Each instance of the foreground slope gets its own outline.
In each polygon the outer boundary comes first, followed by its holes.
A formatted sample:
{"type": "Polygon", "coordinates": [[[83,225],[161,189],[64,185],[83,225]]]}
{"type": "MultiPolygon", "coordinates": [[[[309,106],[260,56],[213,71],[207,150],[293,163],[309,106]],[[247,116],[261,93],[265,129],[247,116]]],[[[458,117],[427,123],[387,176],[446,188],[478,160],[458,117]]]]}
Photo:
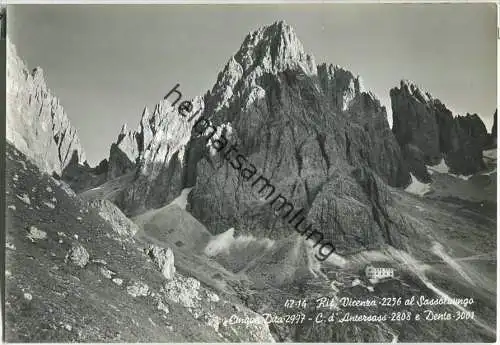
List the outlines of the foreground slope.
{"type": "Polygon", "coordinates": [[[7,144],[7,167],[6,300],[6,340],[10,342],[29,342],[38,341],[119,342],[252,341],[268,342],[273,340],[267,328],[241,325],[226,325],[223,321],[236,311],[251,318],[259,316],[237,302],[230,302],[193,278],[176,272],[174,279],[167,280],[144,251],[150,244],[130,238],[121,238],[107,222],[67,189],[63,189],[61,183],[44,174],[14,147],[7,144]]]}

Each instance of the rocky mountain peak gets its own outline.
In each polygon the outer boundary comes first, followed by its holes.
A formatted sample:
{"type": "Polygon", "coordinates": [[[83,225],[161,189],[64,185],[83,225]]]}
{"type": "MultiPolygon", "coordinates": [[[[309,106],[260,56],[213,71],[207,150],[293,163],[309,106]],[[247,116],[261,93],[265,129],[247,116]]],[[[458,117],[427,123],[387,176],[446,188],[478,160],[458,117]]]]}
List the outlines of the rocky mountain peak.
{"type": "Polygon", "coordinates": [[[312,56],[305,53],[303,46],[291,26],[284,21],[279,21],[267,26],[265,26],[248,34],[239,50],[235,55],[235,60],[242,66],[244,73],[259,66],[266,71],[278,72],[287,69],[292,69],[300,66],[307,72],[311,74],[315,74],[315,69],[312,56]]]}
{"type": "Polygon", "coordinates": [[[433,101],[433,99],[430,93],[424,90],[414,82],[406,79],[402,79],[400,82],[400,90],[405,92],[409,94],[411,96],[413,96],[418,100],[423,103],[429,103],[433,101]]]}
{"type": "Polygon", "coordinates": [[[220,73],[211,93],[212,101],[216,111],[225,106],[233,94],[237,94],[241,87],[250,90],[258,84],[257,79],[267,73],[274,75],[287,70],[299,71],[308,75],[317,75],[317,69],[313,56],[305,53],[304,48],[293,28],[284,21],[278,21],[270,25],[258,29],[248,34],[237,52],[230,58],[222,72],[220,73]]]}

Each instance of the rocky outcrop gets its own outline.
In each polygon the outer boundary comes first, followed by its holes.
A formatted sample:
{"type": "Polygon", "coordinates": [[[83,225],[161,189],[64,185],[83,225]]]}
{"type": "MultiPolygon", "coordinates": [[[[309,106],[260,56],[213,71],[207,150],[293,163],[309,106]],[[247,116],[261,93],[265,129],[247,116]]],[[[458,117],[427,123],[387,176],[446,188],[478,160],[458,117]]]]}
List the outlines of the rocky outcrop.
{"type": "Polygon", "coordinates": [[[488,141],[486,129],[482,121],[476,114],[454,117],[451,111],[439,100],[434,98],[427,92],[423,91],[413,83],[403,80],[398,88],[393,88],[390,93],[393,112],[393,131],[400,145],[405,160],[413,174],[419,179],[425,182],[430,181],[430,176],[425,165],[436,165],[444,158],[453,173],[468,175],[475,173],[484,168],[484,164],[482,160],[482,152],[488,141]]]}
{"type": "Polygon", "coordinates": [[[73,156],[76,156],[77,161],[82,164],[85,160],[85,154],[80,142],[77,131],[72,126],[58,99],[52,95],[45,82],[42,69],[38,67],[30,72],[22,60],[18,57],[14,45],[7,40],[7,114],[6,129],[7,139],[28,156],[44,171],[50,173],[54,172],[60,175],[62,171],[70,162],[73,156]]]}
{"type": "Polygon", "coordinates": [[[128,130],[126,124],[123,126],[116,142],[111,145],[109,157],[109,166],[107,174],[107,179],[112,179],[123,175],[136,169],[136,164],[139,157],[140,149],[138,140],[140,134],[135,131],[128,130]]]}
{"type": "Polygon", "coordinates": [[[170,280],[174,278],[175,271],[174,260],[174,254],[170,248],[162,248],[155,245],[151,245],[145,249],[145,252],[152,260],[155,263],[166,279],[170,280]]]}
{"type": "MultiPolygon", "coordinates": [[[[405,157],[413,173],[426,181],[431,177],[425,173],[422,175],[416,162],[423,162],[428,165],[434,165],[439,163],[441,159],[440,140],[439,128],[436,118],[435,110],[432,105],[433,101],[429,94],[420,90],[416,85],[406,81],[401,81],[400,88],[395,88],[390,90],[391,103],[393,111],[393,131],[405,155],[405,157]]],[[[443,117],[448,120],[447,114],[443,117]]]]}
{"type": "Polygon", "coordinates": [[[115,232],[124,237],[130,237],[134,236],[139,229],[137,225],[125,216],[120,209],[109,200],[94,200],[89,202],[89,206],[97,211],[100,216],[110,224],[115,232]]]}

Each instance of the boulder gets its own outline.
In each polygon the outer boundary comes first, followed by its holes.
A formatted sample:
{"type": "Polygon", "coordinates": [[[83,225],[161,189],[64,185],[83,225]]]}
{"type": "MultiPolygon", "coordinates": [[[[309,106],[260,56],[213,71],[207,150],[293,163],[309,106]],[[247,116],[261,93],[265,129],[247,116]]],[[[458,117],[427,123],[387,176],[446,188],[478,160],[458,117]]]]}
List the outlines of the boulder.
{"type": "Polygon", "coordinates": [[[175,271],[174,260],[174,254],[170,248],[164,249],[166,248],[161,248],[155,245],[151,245],[145,249],[145,252],[152,260],[157,266],[162,273],[165,278],[169,280],[174,278],[175,271]]]}
{"type": "Polygon", "coordinates": [[[174,279],[167,281],[164,286],[165,294],[166,297],[171,300],[182,305],[187,308],[193,308],[198,306],[201,298],[199,294],[200,286],[200,282],[195,279],[190,277],[186,278],[182,276],[179,276],[174,279]]]}
{"type": "Polygon", "coordinates": [[[74,244],[69,250],[65,258],[65,262],[70,262],[75,265],[82,268],[86,266],[88,264],[90,256],[86,249],[80,244],[74,244]]]}

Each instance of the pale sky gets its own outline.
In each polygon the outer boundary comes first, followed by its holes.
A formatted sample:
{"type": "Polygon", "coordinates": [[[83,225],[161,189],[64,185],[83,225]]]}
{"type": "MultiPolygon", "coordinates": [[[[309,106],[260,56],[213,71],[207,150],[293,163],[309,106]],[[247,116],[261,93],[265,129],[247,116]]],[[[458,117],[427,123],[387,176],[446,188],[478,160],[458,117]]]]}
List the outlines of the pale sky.
{"type": "Polygon", "coordinates": [[[325,62],[341,65],[362,77],[365,87],[377,96],[391,115],[389,90],[398,85],[400,79],[411,79],[459,114],[478,113],[490,132],[497,101],[496,8],[494,4],[289,4],[285,5],[15,5],[8,8],[8,34],[17,47],[18,53],[30,67],[41,66],[44,70],[48,86],[61,101],[72,123],[77,128],[91,165],[109,156],[109,146],[116,138],[123,123],[127,123],[130,128],[136,128],[144,105],[152,108],[177,82],[185,98],[200,95],[211,88],[230,56],[237,51],[247,33],[261,26],[283,19],[294,28],[306,51],[314,56],[317,64],[325,62]]]}

